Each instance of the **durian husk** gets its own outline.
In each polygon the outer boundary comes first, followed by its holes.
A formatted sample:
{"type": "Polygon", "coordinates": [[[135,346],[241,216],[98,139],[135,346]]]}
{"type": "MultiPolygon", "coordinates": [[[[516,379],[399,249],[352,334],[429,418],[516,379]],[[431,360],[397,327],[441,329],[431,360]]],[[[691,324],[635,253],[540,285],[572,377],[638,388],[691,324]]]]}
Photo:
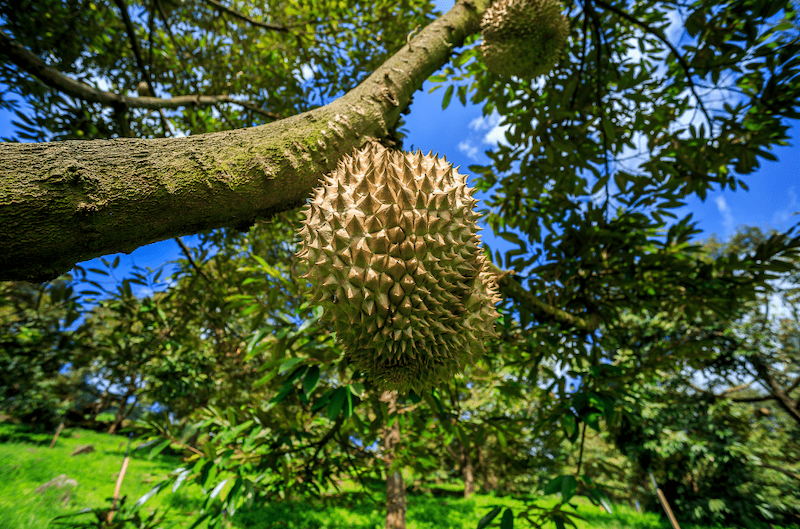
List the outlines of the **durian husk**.
{"type": "Polygon", "coordinates": [[[488,8],[483,17],[481,25],[483,42],[481,48],[485,64],[488,70],[503,76],[514,76],[526,79],[531,79],[550,72],[558,60],[569,35],[570,29],[569,20],[562,14],[563,6],[559,0],[499,0],[488,8]]]}
{"type": "Polygon", "coordinates": [[[371,143],[341,159],[336,168],[311,195],[300,232],[303,245],[297,255],[309,265],[305,277],[312,285],[313,301],[322,305],[326,319],[331,322],[351,364],[382,390],[423,391],[449,378],[484,353],[484,340],[494,336],[495,306],[500,300],[495,278],[480,247],[473,189],[466,186],[466,178],[442,157],[386,149],[378,143],[371,143]]]}

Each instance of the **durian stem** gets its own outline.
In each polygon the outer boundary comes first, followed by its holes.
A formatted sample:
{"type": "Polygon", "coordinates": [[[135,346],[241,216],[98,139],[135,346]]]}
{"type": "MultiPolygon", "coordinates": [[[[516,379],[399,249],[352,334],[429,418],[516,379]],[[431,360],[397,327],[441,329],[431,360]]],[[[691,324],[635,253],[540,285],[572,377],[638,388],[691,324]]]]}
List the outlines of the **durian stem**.
{"type": "Polygon", "coordinates": [[[49,280],[67,271],[77,262],[112,253],[129,252],[144,244],[219,227],[249,228],[256,219],[298,207],[305,201],[320,177],[334,168],[340,158],[374,138],[387,137],[422,82],[449,60],[453,48],[462,44],[465,38],[479,30],[480,20],[490,0],[461,0],[448,12],[422,30],[356,88],[324,107],[257,127],[178,138],[98,140],[0,144],[0,280],[49,280]]]}

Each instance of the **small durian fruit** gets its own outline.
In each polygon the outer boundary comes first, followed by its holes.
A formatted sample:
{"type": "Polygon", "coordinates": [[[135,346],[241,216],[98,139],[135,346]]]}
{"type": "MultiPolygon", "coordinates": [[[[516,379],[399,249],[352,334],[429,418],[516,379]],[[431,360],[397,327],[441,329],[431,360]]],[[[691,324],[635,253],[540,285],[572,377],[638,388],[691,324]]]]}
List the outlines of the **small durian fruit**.
{"type": "Polygon", "coordinates": [[[483,339],[494,335],[494,320],[499,316],[494,307],[500,300],[494,275],[490,271],[477,234],[474,191],[466,186],[466,176],[460,174],[444,158],[394,151],[373,142],[340,160],[337,167],[312,194],[301,230],[302,246],[297,255],[309,266],[305,277],[312,285],[313,300],[322,306],[353,367],[365,373],[381,390],[425,390],[453,376],[483,353],[483,339]]]}
{"type": "Polygon", "coordinates": [[[150,95],[150,89],[149,85],[146,80],[142,80],[137,84],[136,91],[140,97],[145,97],[150,95]]]}
{"type": "Polygon", "coordinates": [[[482,19],[481,25],[483,42],[481,48],[485,65],[491,72],[505,76],[515,76],[525,79],[531,79],[550,72],[558,59],[569,35],[570,27],[567,17],[562,14],[563,6],[559,0],[499,0],[487,9],[482,19]]]}

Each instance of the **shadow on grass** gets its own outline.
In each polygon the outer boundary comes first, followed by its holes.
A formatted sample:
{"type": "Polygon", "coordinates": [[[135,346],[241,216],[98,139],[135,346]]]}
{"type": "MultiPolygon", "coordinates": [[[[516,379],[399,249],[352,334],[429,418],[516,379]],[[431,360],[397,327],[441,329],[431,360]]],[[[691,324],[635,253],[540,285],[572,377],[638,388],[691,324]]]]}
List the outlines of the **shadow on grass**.
{"type": "Polygon", "coordinates": [[[297,501],[276,503],[239,511],[232,521],[235,527],[239,528],[268,529],[278,528],[289,529],[330,529],[339,528],[366,529],[376,529],[384,525],[383,512],[368,504],[359,505],[342,498],[347,505],[339,507],[325,506],[319,501],[301,502],[297,501]]]}
{"type": "Polygon", "coordinates": [[[409,520],[413,520],[418,528],[456,528],[460,529],[465,526],[464,522],[476,517],[475,503],[471,500],[463,500],[463,492],[458,499],[453,499],[437,497],[419,496],[414,496],[410,498],[414,505],[414,511],[410,513],[409,520]]]}
{"type": "Polygon", "coordinates": [[[614,514],[610,514],[593,511],[588,511],[584,509],[579,509],[577,514],[582,517],[589,526],[593,527],[613,529],[615,528],[636,529],[671,529],[670,523],[665,519],[661,520],[655,515],[643,520],[641,514],[627,512],[615,509],[614,514]]]}
{"type": "Polygon", "coordinates": [[[37,445],[46,443],[49,445],[55,431],[49,432],[41,427],[30,427],[23,425],[17,425],[9,423],[0,423],[0,443],[24,443],[37,445]]]}

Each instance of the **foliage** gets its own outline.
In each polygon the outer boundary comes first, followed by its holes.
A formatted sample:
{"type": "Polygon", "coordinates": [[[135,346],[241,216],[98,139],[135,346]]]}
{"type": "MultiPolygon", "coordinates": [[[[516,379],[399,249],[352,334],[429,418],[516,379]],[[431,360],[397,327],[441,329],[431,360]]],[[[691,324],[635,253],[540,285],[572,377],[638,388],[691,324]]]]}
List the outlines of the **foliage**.
{"type": "Polygon", "coordinates": [[[16,92],[35,108],[35,116],[17,112],[18,138],[35,140],[173,136],[179,133],[192,134],[258,125],[308,110],[352,88],[402,45],[413,27],[427,23],[432,4],[426,0],[413,1],[341,2],[335,0],[287,1],[265,4],[242,3],[224,11],[217,2],[94,0],[45,1],[0,2],[2,29],[61,71],[96,87],[120,94],[131,94],[144,79],[158,97],[192,94],[227,94],[247,105],[225,103],[212,107],[191,107],[182,112],[131,109],[122,105],[113,109],[64,96],[38,83],[33,77],[8,64],[0,64],[0,82],[12,89],[1,100],[4,107],[15,107],[8,94],[16,92]],[[270,29],[244,21],[238,14],[275,28],[270,29]]]}
{"type": "MultiPolygon", "coordinates": [[[[50,435],[33,433],[23,427],[1,423],[0,428],[0,467],[3,473],[14,477],[0,483],[0,522],[10,529],[23,529],[44,527],[49,519],[57,515],[76,512],[86,507],[104,509],[104,498],[110,496],[125,449],[120,437],[77,429],[65,430],[54,450],[47,449],[50,435]],[[62,472],[80,483],[68,505],[61,505],[57,498],[51,502],[30,493],[33,488],[62,472]],[[68,457],[77,445],[92,443],[97,449],[95,453],[82,456],[68,457]],[[91,464],[87,464],[81,457],[91,457],[91,464]],[[99,492],[89,493],[93,488],[99,492]]],[[[234,528],[281,526],[292,528],[325,527],[374,527],[383,525],[380,510],[357,494],[357,483],[345,482],[338,495],[333,488],[326,490],[332,495],[325,503],[312,500],[274,502],[243,510],[229,519],[234,528]]],[[[460,482],[450,482],[433,488],[429,494],[414,494],[409,504],[408,528],[419,529],[446,527],[457,529],[474,529],[478,520],[495,505],[518,508],[524,503],[518,498],[476,495],[467,500],[445,494],[451,489],[459,492],[460,482]]],[[[578,522],[579,529],[665,529],[670,526],[652,514],[641,514],[624,506],[614,506],[614,514],[604,513],[581,499],[574,500],[587,522],[578,522]]],[[[150,461],[147,447],[132,452],[132,462],[122,487],[130,505],[153,488],[154,477],[179,463],[174,455],[157,454],[150,461]]],[[[199,490],[183,487],[173,496],[158,494],[147,500],[142,509],[147,516],[154,509],[165,510],[166,518],[164,526],[188,526],[189,513],[199,508],[201,494],[199,490]]],[[[540,505],[548,506],[555,500],[533,497],[540,505]]],[[[707,529],[689,524],[688,529],[707,529]]]]}
{"type": "Polygon", "coordinates": [[[50,427],[59,420],[79,392],[81,379],[76,361],[81,354],[81,336],[83,329],[79,327],[69,332],[79,318],[81,306],[73,285],[67,278],[44,285],[33,285],[26,283],[0,283],[0,409],[18,420],[50,427]],[[74,364],[70,371],[65,372],[63,366],[68,363],[74,364]]]}
{"type": "MultiPolygon", "coordinates": [[[[789,479],[767,473],[768,467],[796,463],[791,407],[777,390],[797,391],[797,316],[773,321],[755,308],[778,279],[795,280],[800,237],[796,227],[781,234],[751,234],[730,247],[704,250],[695,243],[698,231],[690,216],[679,219],[674,212],[693,196],[703,199],[713,190],[741,187],[774,145],[786,145],[788,120],[800,117],[800,48],[797,7],[785,0],[725,0],[702,2],[585,0],[569,4],[570,40],[553,72],[533,82],[501,78],[486,70],[475,35],[434,80],[445,86],[444,107],[454,94],[500,116],[507,133],[486,166],[472,166],[480,189],[489,192],[487,223],[515,247],[493,259],[514,273],[504,279],[503,333],[481,365],[434,391],[400,396],[396,414],[343,358],[332,332],[320,324],[292,257],[297,214],[290,211],[243,234],[231,229],[200,235],[199,245],[186,251],[167,289],[154,288],[159,272],[137,271],[115,289],[99,290],[79,334],[65,332],[81,313],[72,286],[3,285],[2,328],[4,375],[21,365],[32,386],[2,379],[4,405],[21,416],[57,409],[90,373],[120,387],[115,424],[120,425],[133,397],[140,405],[158,402],[179,415],[179,421],[150,415],[142,429],[162,450],[174,443],[187,458],[165,484],[204,487],[201,517],[215,523],[260,501],[316,497],[343,478],[358,481],[366,498],[386,472],[384,461],[447,477],[446,468],[493,454],[489,466],[503,473],[505,490],[537,484],[561,501],[492,509],[487,521],[509,527],[520,518],[560,527],[582,523],[571,506],[579,493],[599,505],[615,493],[602,490],[617,480],[635,476],[653,465],[683,517],[755,524],[797,514],[789,479]],[[611,480],[584,450],[587,432],[605,426],[637,468],[622,467],[611,480]],[[748,373],[771,388],[768,394],[740,393],[742,399],[770,398],[769,417],[757,420],[731,397],[733,376],[748,373]],[[397,423],[405,434],[394,455],[379,448],[383,427],[397,423]],[[692,389],[685,376],[710,372],[710,387],[692,389]],[[64,362],[73,362],[74,381],[59,374],[64,362]],[[35,397],[29,410],[20,405],[22,392],[35,397]],[[682,25],[687,36],[677,41],[673,32],[682,25]],[[780,465],[764,462],[788,453],[780,465]]],[[[431,2],[283,1],[266,6],[242,0],[229,8],[215,1],[67,2],[0,3],[3,31],[66,74],[123,95],[145,80],[144,95],[231,94],[240,102],[157,112],[69,99],[6,62],[0,68],[0,80],[31,104],[36,115],[17,114],[20,139],[151,137],[233,129],[283,118],[327,101],[354,86],[428,20],[431,2]]],[[[797,307],[795,287],[782,291],[785,303],[797,307]]]]}
{"type": "MultiPolygon", "coordinates": [[[[110,506],[106,499],[111,498],[125,452],[126,439],[120,437],[77,428],[66,428],[61,434],[55,447],[49,448],[53,432],[39,433],[25,426],[0,423],[0,472],[5,478],[0,485],[0,526],[10,529],[33,529],[45,527],[56,516],[72,514],[82,509],[103,510],[110,506]],[[64,502],[64,493],[40,494],[34,492],[37,487],[63,473],[79,482],[64,502]],[[92,453],[69,456],[78,446],[90,444],[96,449],[92,453]]],[[[121,493],[129,498],[125,504],[132,508],[137,500],[151,490],[161,475],[169,471],[180,462],[175,453],[162,453],[150,457],[146,449],[131,451],[131,459],[121,493]]],[[[167,512],[172,520],[177,512],[186,513],[195,508],[200,496],[198,492],[181,491],[171,497],[153,497],[139,511],[140,516],[146,519],[154,509],[167,512]]]]}
{"type": "MultiPolygon", "coordinates": [[[[646,484],[646,469],[653,471],[660,486],[680,518],[701,523],[741,523],[747,526],[768,522],[788,524],[798,509],[797,482],[789,477],[760,467],[761,460],[769,461],[770,456],[785,460],[779,464],[791,467],[792,453],[798,449],[795,439],[799,430],[784,422],[782,429],[774,430],[747,406],[723,400],[715,403],[682,390],[680,383],[672,383],[648,387],[638,394],[638,404],[629,404],[630,413],[611,429],[616,444],[636,464],[637,474],[632,481],[646,484]]],[[[654,509],[657,505],[651,494],[647,494],[654,509]]]]}

